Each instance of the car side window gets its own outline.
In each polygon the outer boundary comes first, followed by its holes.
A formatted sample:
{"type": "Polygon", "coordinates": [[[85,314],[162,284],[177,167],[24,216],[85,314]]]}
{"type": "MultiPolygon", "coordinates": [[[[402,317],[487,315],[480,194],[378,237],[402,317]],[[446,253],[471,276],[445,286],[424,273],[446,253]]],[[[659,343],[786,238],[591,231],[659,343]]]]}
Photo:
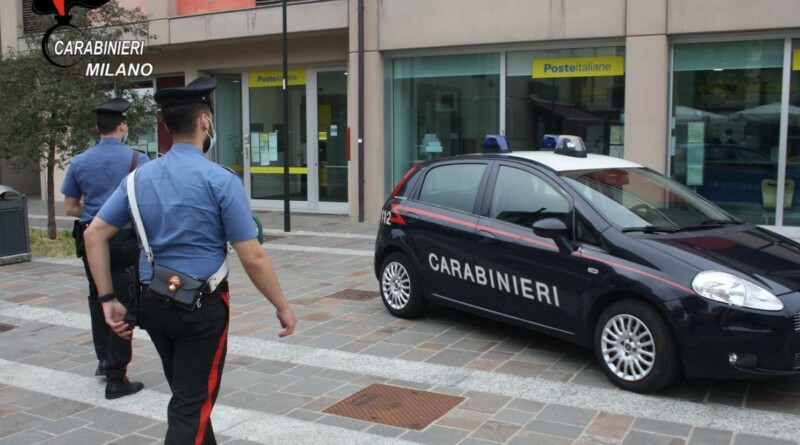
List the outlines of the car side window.
{"type": "Polygon", "coordinates": [[[576,239],[579,243],[586,244],[598,247],[601,247],[601,243],[598,237],[581,215],[579,217],[578,215],[576,223],[576,239]]]}
{"type": "Polygon", "coordinates": [[[507,166],[500,166],[493,194],[489,217],[528,227],[540,219],[551,217],[559,218],[566,223],[569,210],[569,201],[555,189],[541,178],[527,171],[507,166]]]}
{"type": "Polygon", "coordinates": [[[432,168],[426,175],[420,192],[419,201],[454,209],[469,213],[473,212],[480,183],[487,166],[486,164],[451,164],[432,168]]]}

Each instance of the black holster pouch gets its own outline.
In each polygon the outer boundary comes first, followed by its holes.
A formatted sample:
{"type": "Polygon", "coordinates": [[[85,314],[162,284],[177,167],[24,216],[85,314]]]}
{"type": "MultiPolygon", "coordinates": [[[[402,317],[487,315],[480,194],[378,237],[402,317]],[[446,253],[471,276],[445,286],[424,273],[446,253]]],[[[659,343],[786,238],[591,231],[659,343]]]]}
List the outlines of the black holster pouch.
{"type": "Polygon", "coordinates": [[[141,326],[139,316],[139,311],[141,288],[138,275],[138,268],[135,266],[129,266],[112,272],[112,283],[115,295],[120,303],[126,307],[126,311],[125,321],[132,326],[141,326]]]}
{"type": "Polygon", "coordinates": [[[76,256],[80,258],[84,255],[84,250],[83,233],[85,225],[80,222],[80,220],[75,220],[72,231],[72,236],[75,240],[76,256]]]}
{"type": "Polygon", "coordinates": [[[173,305],[190,312],[195,310],[199,305],[199,300],[203,296],[206,289],[206,282],[197,279],[188,275],[154,263],[152,280],[148,288],[150,292],[158,297],[165,299],[173,305]]]}

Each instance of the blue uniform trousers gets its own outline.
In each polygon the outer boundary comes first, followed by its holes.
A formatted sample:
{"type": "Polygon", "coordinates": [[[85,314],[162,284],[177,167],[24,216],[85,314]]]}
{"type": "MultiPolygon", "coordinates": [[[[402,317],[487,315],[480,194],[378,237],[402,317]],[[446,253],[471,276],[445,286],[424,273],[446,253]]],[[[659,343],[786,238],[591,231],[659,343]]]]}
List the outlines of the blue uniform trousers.
{"type": "Polygon", "coordinates": [[[227,350],[227,337],[229,318],[229,302],[226,283],[220,286],[224,290],[200,298],[201,307],[192,312],[176,307],[157,296],[145,291],[142,296],[140,310],[140,320],[153,342],[161,359],[165,375],[172,392],[167,415],[168,428],[164,445],[216,445],[216,441],[210,419],[210,415],[218,394],[227,350]]]}

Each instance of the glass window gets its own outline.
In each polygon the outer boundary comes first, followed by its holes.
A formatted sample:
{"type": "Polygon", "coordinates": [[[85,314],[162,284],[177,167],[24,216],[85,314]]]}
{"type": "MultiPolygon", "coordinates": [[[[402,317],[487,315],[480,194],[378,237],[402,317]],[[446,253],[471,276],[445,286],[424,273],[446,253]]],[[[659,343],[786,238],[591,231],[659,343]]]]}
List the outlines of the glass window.
{"type": "Polygon", "coordinates": [[[490,211],[490,217],[516,224],[529,227],[538,220],[547,217],[559,217],[566,223],[566,215],[569,210],[569,202],[551,186],[543,180],[530,172],[502,165],[498,174],[490,211]]]}
{"type": "Polygon", "coordinates": [[[507,57],[506,106],[506,125],[507,135],[514,150],[538,150],[546,134],[573,134],[583,138],[589,152],[623,157],[624,65],[625,47],[600,47],[592,48],[517,52],[509,53],[507,57]]]}
{"type": "Polygon", "coordinates": [[[475,54],[450,56],[403,58],[393,60],[392,65],[392,135],[392,183],[396,183],[411,166],[422,161],[463,154],[479,152],[485,135],[499,132],[499,83],[500,59],[498,54],[475,54]]]}
{"type": "Polygon", "coordinates": [[[623,229],[633,229],[674,231],[688,228],[720,226],[739,222],[721,209],[696,195],[677,183],[651,170],[643,168],[630,168],[628,169],[609,169],[574,171],[565,172],[561,174],[567,184],[580,194],[609,222],[623,229]]]}
{"type": "Polygon", "coordinates": [[[800,182],[800,146],[800,38],[792,41],[792,52],[789,99],[789,115],[787,139],[787,177],[784,201],[784,212],[783,225],[800,226],[800,182]]]}
{"type": "Polygon", "coordinates": [[[486,164],[454,164],[433,168],[425,177],[419,199],[421,201],[470,213],[473,212],[480,182],[486,168],[486,164]]]}
{"type": "Polygon", "coordinates": [[[251,183],[251,198],[256,199],[266,199],[279,200],[284,198],[284,184],[283,171],[284,159],[287,155],[290,168],[289,191],[291,200],[304,201],[308,200],[306,154],[307,154],[305,69],[289,70],[290,79],[289,84],[288,149],[282,146],[283,117],[281,71],[250,72],[249,104],[251,153],[250,161],[251,183]]]}
{"type": "Polygon", "coordinates": [[[758,40],[754,41],[677,44],[674,48],[671,167],[672,176],[735,215],[749,222],[774,224],[775,200],[778,158],[781,88],[784,42],[780,40],[758,40]]]}
{"type": "MultiPolygon", "coordinates": [[[[155,112],[148,112],[138,125],[129,129],[132,134],[129,135],[129,139],[126,143],[132,148],[147,154],[150,159],[155,159],[158,155],[157,128],[157,117],[155,112]]],[[[130,93],[140,99],[144,99],[151,102],[154,90],[152,81],[143,81],[134,83],[134,88],[130,93]]]]}

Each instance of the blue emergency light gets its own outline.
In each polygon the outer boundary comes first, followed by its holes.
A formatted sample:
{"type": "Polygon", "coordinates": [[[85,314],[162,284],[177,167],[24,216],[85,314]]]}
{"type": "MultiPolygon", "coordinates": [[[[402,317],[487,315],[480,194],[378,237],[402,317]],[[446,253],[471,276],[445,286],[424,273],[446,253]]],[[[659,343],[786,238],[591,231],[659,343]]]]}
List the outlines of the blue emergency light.
{"type": "Polygon", "coordinates": [[[545,134],[540,142],[539,149],[545,151],[550,151],[554,150],[558,141],[559,136],[552,134],[545,134]]]}
{"type": "Polygon", "coordinates": [[[510,153],[513,151],[511,148],[507,138],[503,135],[493,135],[489,134],[491,135],[486,135],[484,141],[482,145],[484,153],[510,153]]]}

